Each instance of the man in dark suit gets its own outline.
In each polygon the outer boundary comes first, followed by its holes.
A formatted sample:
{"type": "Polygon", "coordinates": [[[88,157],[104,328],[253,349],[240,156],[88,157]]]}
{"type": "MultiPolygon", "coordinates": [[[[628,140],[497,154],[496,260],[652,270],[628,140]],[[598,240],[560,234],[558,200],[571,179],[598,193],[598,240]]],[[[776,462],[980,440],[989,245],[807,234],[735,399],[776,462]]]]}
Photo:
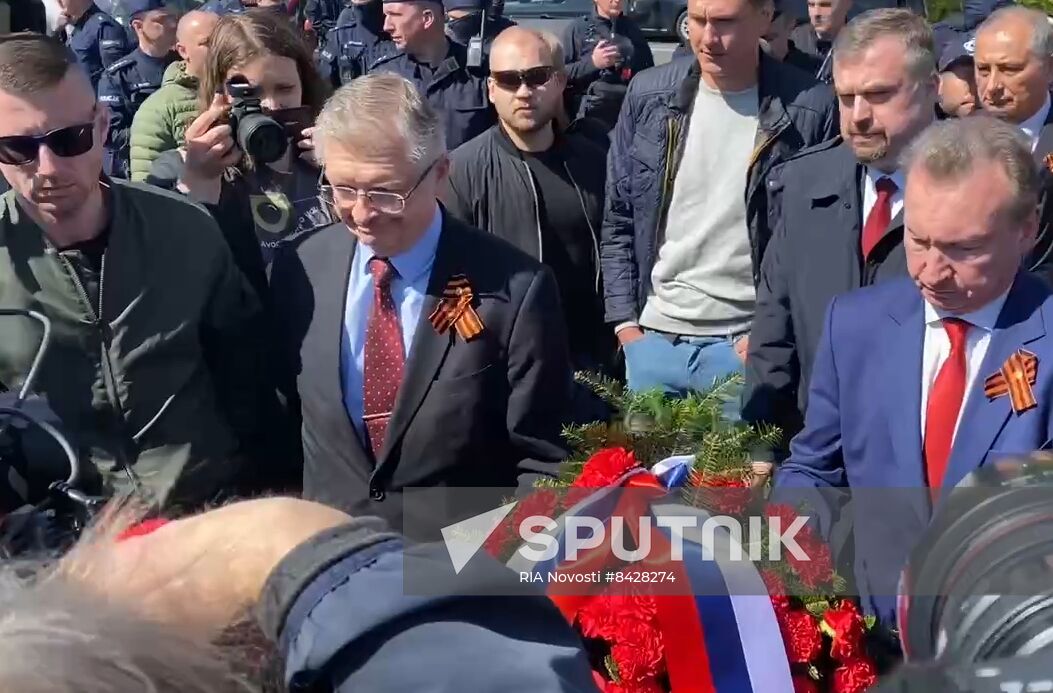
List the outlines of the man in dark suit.
{"type": "Polygon", "coordinates": [[[401,500],[406,487],[529,487],[537,474],[553,474],[565,451],[559,441],[563,407],[570,385],[569,353],[556,284],[548,269],[505,242],[454,220],[435,201],[445,185],[449,167],[441,118],[407,79],[393,74],[373,74],[354,81],[332,96],[317,120],[316,147],[328,181],[321,191],[342,221],[305,238],[292,252],[276,258],[272,273],[273,298],[288,360],[293,366],[302,420],[305,496],[357,514],[379,515],[401,528],[406,513],[427,517],[431,528],[495,505],[505,493],[496,491],[474,505],[457,498],[423,508],[401,500]]]}
{"type": "Polygon", "coordinates": [[[898,578],[907,556],[955,485],[976,468],[1047,446],[1053,432],[1053,353],[1053,295],[1046,282],[1019,269],[1036,236],[1039,184],[1028,143],[1016,127],[982,115],[938,122],[918,138],[905,165],[905,251],[910,278],[894,279],[835,298],[828,308],[812,376],[804,430],[792,441],[790,458],[776,471],[774,497],[779,502],[807,502],[824,532],[835,518],[822,489],[852,489],[855,550],[854,579],[864,607],[887,625],[894,625],[898,578]]]}
{"type": "Polygon", "coordinates": [[[922,17],[903,9],[878,9],[861,15],[848,24],[835,44],[834,81],[841,102],[840,119],[841,137],[807,150],[782,166],[769,182],[770,209],[777,211],[775,230],[763,262],[746,367],[745,419],[779,426],[786,442],[800,429],[807,402],[807,388],[827,306],[836,295],[906,273],[903,249],[903,180],[898,161],[905,147],[934,119],[938,85],[931,29],[922,17]]]}
{"type": "Polygon", "coordinates": [[[1029,140],[1034,159],[1042,171],[1043,177],[1039,233],[1036,245],[1026,262],[1027,268],[1053,280],[1053,158],[1053,111],[1050,94],[1053,77],[1053,28],[1044,12],[1020,6],[1010,6],[995,11],[977,29],[975,43],[975,62],[977,89],[982,109],[991,115],[1017,125],[1029,140]]]}

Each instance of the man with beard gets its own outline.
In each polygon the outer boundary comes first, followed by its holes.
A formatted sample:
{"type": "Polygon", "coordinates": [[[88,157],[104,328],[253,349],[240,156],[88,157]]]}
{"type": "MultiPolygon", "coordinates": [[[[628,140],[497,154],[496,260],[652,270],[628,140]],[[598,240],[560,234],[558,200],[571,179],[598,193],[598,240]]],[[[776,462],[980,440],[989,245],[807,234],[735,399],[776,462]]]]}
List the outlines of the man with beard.
{"type": "MultiPolygon", "coordinates": [[[[68,435],[106,494],[128,488],[133,474],[161,505],[199,506],[233,490],[244,474],[264,467],[277,450],[269,433],[280,430],[275,414],[274,384],[268,384],[263,356],[262,314],[254,294],[236,266],[219,228],[203,209],[158,189],[109,179],[101,173],[107,113],[68,50],[56,41],[32,33],[4,36],[0,46],[0,171],[13,188],[0,197],[0,306],[41,311],[53,324],[50,352],[38,375],[37,389],[68,428],[68,435]]],[[[7,320],[0,343],[0,384],[4,390],[18,390],[29,370],[42,334],[31,321],[7,320]]]]}
{"type": "Polygon", "coordinates": [[[574,20],[565,30],[562,41],[566,53],[569,111],[572,117],[596,119],[605,124],[608,131],[613,129],[630,81],[635,74],[654,65],[654,59],[649,45],[635,21],[623,15],[622,0],[595,0],[593,13],[574,20]]]}
{"type": "Polygon", "coordinates": [[[1031,144],[1033,156],[1042,171],[1043,186],[1038,237],[1035,248],[1025,262],[1028,268],[1049,278],[1053,277],[1053,165],[1053,112],[1051,108],[1050,89],[1053,78],[1053,27],[1044,13],[1023,7],[1014,6],[1000,9],[989,16],[977,30],[974,55],[977,87],[982,109],[989,114],[1018,126],[1031,144]]]}
{"type": "Polygon", "coordinates": [[[353,79],[368,73],[373,64],[399,52],[383,28],[384,20],[382,0],[353,0],[350,5],[341,11],[334,28],[324,35],[323,45],[318,54],[318,66],[320,74],[335,88],[347,83],[353,79]]]}
{"type": "Polygon", "coordinates": [[[494,41],[488,90],[500,122],[451,153],[450,191],[447,199],[450,213],[471,225],[505,239],[549,266],[556,278],[565,315],[574,369],[608,370],[615,352],[614,340],[604,325],[599,268],[598,233],[602,223],[606,153],[582,136],[560,133],[555,121],[566,81],[558,38],[516,26],[506,30],[494,41]]]}
{"type": "Polygon", "coordinates": [[[746,366],[747,383],[743,416],[749,421],[773,424],[781,428],[786,442],[800,429],[807,402],[807,386],[819,341],[824,311],[834,296],[906,273],[903,245],[903,180],[898,158],[913,139],[934,120],[938,86],[932,33],[924,18],[902,9],[879,9],[862,14],[849,23],[834,44],[834,85],[840,101],[840,137],[803,152],[772,175],[770,208],[780,210],[762,268],[746,366]]]}

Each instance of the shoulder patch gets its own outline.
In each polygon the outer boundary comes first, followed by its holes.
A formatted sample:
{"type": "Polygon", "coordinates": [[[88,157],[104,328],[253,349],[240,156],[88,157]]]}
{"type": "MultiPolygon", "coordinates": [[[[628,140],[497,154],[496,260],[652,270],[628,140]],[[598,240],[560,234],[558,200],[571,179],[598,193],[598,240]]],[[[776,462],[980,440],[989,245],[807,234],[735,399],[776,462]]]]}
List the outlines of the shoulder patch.
{"type": "Polygon", "coordinates": [[[133,64],[135,62],[129,55],[111,64],[106,70],[107,73],[113,74],[120,70],[133,64]]]}
{"type": "Polygon", "coordinates": [[[398,58],[402,57],[404,54],[401,50],[392,54],[383,56],[373,61],[368,67],[368,69],[372,69],[386,63],[391,62],[398,58]]]}

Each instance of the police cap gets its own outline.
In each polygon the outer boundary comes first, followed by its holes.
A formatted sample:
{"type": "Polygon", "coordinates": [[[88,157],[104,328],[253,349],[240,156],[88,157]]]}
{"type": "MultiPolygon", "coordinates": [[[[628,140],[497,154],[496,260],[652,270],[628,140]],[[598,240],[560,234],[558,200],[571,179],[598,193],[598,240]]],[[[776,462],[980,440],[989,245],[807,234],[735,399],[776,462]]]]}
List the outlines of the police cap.
{"type": "Polygon", "coordinates": [[[960,34],[946,42],[940,53],[938,63],[938,70],[942,72],[947,70],[960,61],[972,61],[974,52],[975,40],[972,34],[960,34]]]}
{"type": "Polygon", "coordinates": [[[140,14],[154,10],[164,9],[165,5],[163,0],[128,0],[125,6],[128,18],[134,18],[140,14]]]}

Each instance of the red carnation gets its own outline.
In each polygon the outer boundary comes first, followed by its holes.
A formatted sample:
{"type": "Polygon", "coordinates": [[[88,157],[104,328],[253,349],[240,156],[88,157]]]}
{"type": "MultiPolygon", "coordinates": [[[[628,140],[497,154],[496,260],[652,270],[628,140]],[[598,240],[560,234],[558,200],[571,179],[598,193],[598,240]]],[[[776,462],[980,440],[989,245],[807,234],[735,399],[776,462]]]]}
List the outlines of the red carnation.
{"type": "Polygon", "coordinates": [[[595,638],[610,641],[616,632],[616,615],[610,604],[610,596],[605,594],[593,598],[577,611],[576,619],[583,635],[588,638],[595,638]]]}
{"type": "Polygon", "coordinates": [[[792,607],[792,603],[782,578],[778,573],[771,569],[761,570],[760,576],[766,587],[775,611],[777,615],[783,614],[789,611],[792,607]]]}
{"type": "Polygon", "coordinates": [[[794,693],[819,693],[819,687],[816,681],[806,674],[798,673],[792,673],[792,681],[794,693]]]}
{"type": "Polygon", "coordinates": [[[833,576],[833,566],[831,554],[828,546],[823,540],[810,533],[802,532],[798,534],[797,542],[803,551],[807,560],[798,559],[792,552],[787,552],[790,565],[803,584],[809,588],[813,589],[829,583],[833,576]]]}
{"type": "Polygon", "coordinates": [[[794,610],[785,614],[780,621],[780,626],[789,661],[793,664],[806,664],[818,658],[822,652],[823,642],[822,635],[817,622],[806,610],[794,610]]]}
{"type": "Polygon", "coordinates": [[[608,682],[603,688],[604,693],[666,693],[666,690],[660,685],[656,679],[652,678],[637,682],[624,682],[620,683],[608,682]]]}
{"type": "Polygon", "coordinates": [[[700,483],[702,489],[703,505],[715,513],[727,515],[739,515],[745,511],[752,497],[752,492],[744,479],[731,475],[716,475],[703,478],[700,483]]]}
{"type": "Polygon", "coordinates": [[[660,674],[663,668],[663,645],[661,632],[649,622],[632,619],[624,619],[618,621],[618,627],[611,650],[611,654],[617,666],[620,679],[624,682],[638,682],[653,678],[660,674]]]}
{"type": "MultiPolygon", "coordinates": [[[[792,507],[785,504],[771,503],[766,506],[765,513],[769,518],[779,517],[780,521],[780,529],[784,531],[801,515],[792,507]]],[[[798,536],[811,530],[806,526],[798,536]]]]}
{"type": "Polygon", "coordinates": [[[638,465],[633,453],[623,448],[607,448],[597,452],[587,461],[578,477],[572,484],[572,488],[600,488],[612,485],[624,474],[638,465]]]}
{"type": "Polygon", "coordinates": [[[863,618],[855,604],[849,600],[841,600],[836,607],[830,608],[825,612],[823,619],[824,625],[823,630],[833,637],[830,652],[833,658],[841,662],[846,662],[854,660],[862,654],[864,644],[865,626],[863,618]]]}
{"type": "Polygon", "coordinates": [[[861,693],[866,690],[876,682],[877,678],[875,666],[865,655],[846,662],[833,671],[831,693],[861,693]]]}

